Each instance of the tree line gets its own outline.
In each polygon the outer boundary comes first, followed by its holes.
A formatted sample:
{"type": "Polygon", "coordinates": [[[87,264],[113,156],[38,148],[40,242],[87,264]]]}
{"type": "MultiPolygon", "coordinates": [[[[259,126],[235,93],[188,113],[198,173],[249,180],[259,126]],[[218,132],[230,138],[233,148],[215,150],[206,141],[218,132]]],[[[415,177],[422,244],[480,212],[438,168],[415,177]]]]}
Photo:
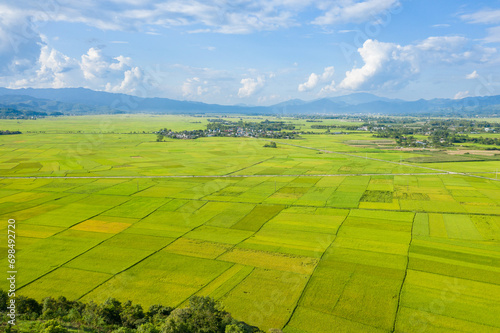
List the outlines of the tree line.
{"type": "Polygon", "coordinates": [[[2,130],[0,130],[0,135],[9,135],[22,134],[22,132],[18,131],[2,130]]]}
{"type": "MultiPolygon", "coordinates": [[[[7,292],[0,290],[0,307],[3,318],[0,329],[3,325],[3,331],[12,333],[17,332],[63,333],[77,331],[93,333],[264,333],[260,329],[233,318],[223,307],[220,303],[209,297],[193,296],[189,301],[189,306],[184,308],[176,308],[160,305],[151,305],[148,310],[144,310],[141,305],[134,304],[130,301],[123,303],[114,298],[109,298],[102,303],[74,301],[68,300],[64,297],[53,298],[49,297],[43,299],[41,303],[32,298],[21,296],[16,297],[17,320],[28,322],[21,329],[17,326],[8,326],[7,308],[8,296],[7,292]]],[[[282,332],[272,328],[271,332],[282,332]]]]}

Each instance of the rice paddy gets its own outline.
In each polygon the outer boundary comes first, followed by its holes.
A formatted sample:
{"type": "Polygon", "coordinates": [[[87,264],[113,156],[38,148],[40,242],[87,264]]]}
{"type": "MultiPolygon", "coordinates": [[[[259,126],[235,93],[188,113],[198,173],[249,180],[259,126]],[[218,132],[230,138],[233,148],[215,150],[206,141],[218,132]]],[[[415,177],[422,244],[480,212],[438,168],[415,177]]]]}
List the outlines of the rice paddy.
{"type": "MultiPolygon", "coordinates": [[[[205,118],[145,116],[110,117],[114,131],[98,125],[105,120],[101,116],[13,121],[1,120],[1,126],[27,134],[0,137],[0,170],[1,258],[7,256],[7,219],[17,220],[18,293],[38,299],[61,295],[74,299],[102,301],[111,296],[147,306],[159,303],[171,306],[183,305],[193,295],[207,295],[221,301],[234,317],[265,329],[278,328],[288,333],[347,331],[380,332],[411,332],[500,331],[500,183],[492,172],[498,165],[497,161],[400,163],[415,157],[413,152],[398,152],[345,142],[374,140],[368,133],[345,135],[303,135],[300,140],[278,141],[278,149],[263,148],[264,141],[248,138],[206,138],[157,142],[151,131],[167,126],[178,130],[201,128],[205,118]]],[[[0,288],[7,288],[7,280],[0,280],[0,288]]]]}

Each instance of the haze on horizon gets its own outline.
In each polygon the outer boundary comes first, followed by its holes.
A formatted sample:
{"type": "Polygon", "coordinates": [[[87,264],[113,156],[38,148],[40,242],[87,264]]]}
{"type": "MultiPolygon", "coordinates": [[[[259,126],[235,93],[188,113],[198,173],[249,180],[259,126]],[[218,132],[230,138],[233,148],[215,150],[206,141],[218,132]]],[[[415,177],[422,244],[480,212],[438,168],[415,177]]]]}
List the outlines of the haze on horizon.
{"type": "Polygon", "coordinates": [[[481,1],[339,0],[243,0],[239,1],[191,0],[112,0],[98,1],[50,0],[43,3],[33,0],[20,0],[12,3],[0,2],[0,86],[10,88],[47,88],[84,87],[97,90],[130,94],[142,97],[161,97],[221,104],[269,105],[296,98],[306,100],[343,95],[356,92],[367,92],[386,97],[410,100],[438,98],[458,98],[500,94],[500,1],[481,1]]]}

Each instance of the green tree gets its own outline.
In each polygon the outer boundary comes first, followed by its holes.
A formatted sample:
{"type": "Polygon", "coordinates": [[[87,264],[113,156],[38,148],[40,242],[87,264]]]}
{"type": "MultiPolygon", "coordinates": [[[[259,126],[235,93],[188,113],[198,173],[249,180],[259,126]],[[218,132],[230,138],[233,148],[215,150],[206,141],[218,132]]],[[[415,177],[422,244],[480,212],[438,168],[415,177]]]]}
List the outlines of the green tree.
{"type": "Polygon", "coordinates": [[[129,328],[125,327],[121,327],[119,328],[114,330],[110,333],[136,333],[136,330],[129,328]]]}
{"type": "Polygon", "coordinates": [[[100,326],[104,324],[103,320],[100,316],[100,310],[98,305],[92,301],[87,304],[82,312],[83,322],[87,325],[91,327],[96,327],[100,326]]]}
{"type": "Polygon", "coordinates": [[[43,333],[66,333],[70,331],[61,325],[57,320],[52,319],[42,324],[43,333]]]}
{"type": "Polygon", "coordinates": [[[7,310],[6,308],[7,308],[9,300],[8,293],[0,289],[0,312],[3,312],[7,310]]]}
{"type": "Polygon", "coordinates": [[[232,323],[233,319],[226,311],[224,311],[221,305],[210,297],[204,297],[194,296],[189,301],[189,307],[175,310],[170,314],[162,328],[162,333],[189,333],[193,332],[206,333],[224,333],[226,326],[232,323]]]}
{"type": "Polygon", "coordinates": [[[246,333],[246,332],[243,328],[238,325],[234,324],[230,324],[232,325],[227,325],[225,329],[225,333],[246,333]]]}
{"type": "Polygon", "coordinates": [[[34,299],[23,296],[18,296],[16,300],[16,304],[17,312],[20,314],[26,314],[30,316],[31,317],[37,317],[41,314],[42,310],[42,306],[34,299]]]}
{"type": "Polygon", "coordinates": [[[137,333],[160,333],[160,329],[155,326],[154,324],[150,323],[146,323],[144,324],[143,324],[137,328],[137,333]]]}
{"type": "Polygon", "coordinates": [[[106,324],[111,325],[121,325],[121,317],[120,315],[122,310],[122,306],[120,302],[114,298],[109,298],[99,307],[99,314],[102,319],[106,324]]]}
{"type": "Polygon", "coordinates": [[[120,315],[121,319],[122,325],[129,328],[136,328],[145,322],[145,315],[141,306],[139,305],[132,305],[132,301],[128,301],[122,306],[122,310],[120,315]]]}

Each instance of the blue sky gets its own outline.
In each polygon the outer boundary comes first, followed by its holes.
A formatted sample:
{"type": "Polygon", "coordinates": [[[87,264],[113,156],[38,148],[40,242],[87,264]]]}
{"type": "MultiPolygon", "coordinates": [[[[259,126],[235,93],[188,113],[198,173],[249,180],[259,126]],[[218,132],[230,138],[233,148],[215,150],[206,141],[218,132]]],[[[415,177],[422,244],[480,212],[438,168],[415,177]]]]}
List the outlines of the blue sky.
{"type": "Polygon", "coordinates": [[[125,93],[145,97],[161,97],[224,104],[269,105],[296,98],[306,100],[343,95],[355,92],[368,92],[387,97],[410,100],[438,98],[461,98],[469,96],[500,95],[500,1],[428,0],[259,0],[50,0],[44,1],[30,0],[0,1],[0,86],[11,88],[35,87],[40,88],[85,87],[96,90],[125,93]]]}

